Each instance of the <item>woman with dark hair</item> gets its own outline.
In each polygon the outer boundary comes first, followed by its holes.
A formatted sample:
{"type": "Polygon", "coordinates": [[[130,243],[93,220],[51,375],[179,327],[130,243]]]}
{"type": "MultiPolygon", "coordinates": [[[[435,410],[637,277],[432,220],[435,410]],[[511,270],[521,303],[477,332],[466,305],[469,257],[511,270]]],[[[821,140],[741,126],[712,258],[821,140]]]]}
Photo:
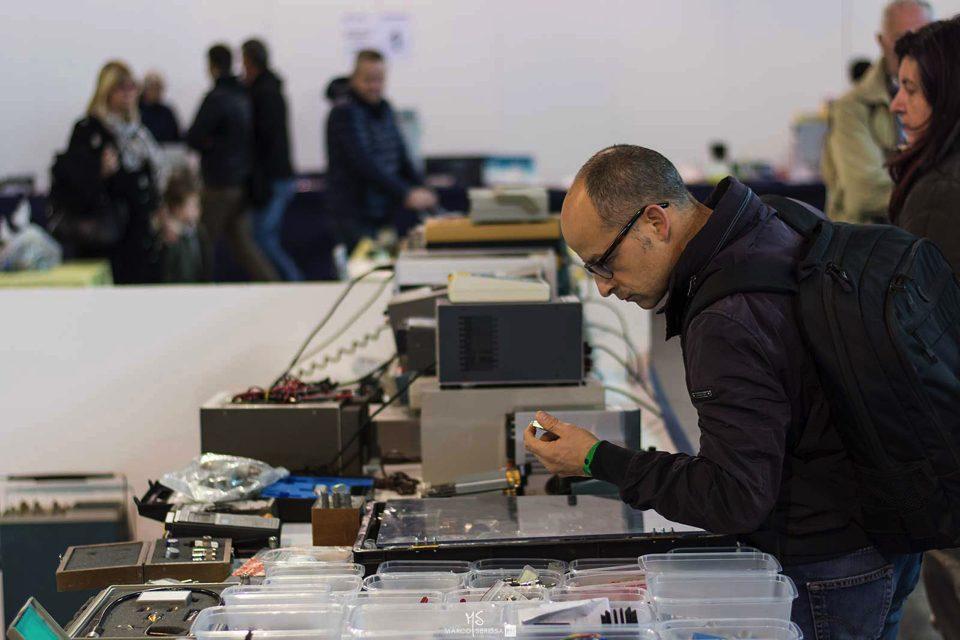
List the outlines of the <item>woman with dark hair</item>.
{"type": "Polygon", "coordinates": [[[919,236],[929,238],[939,246],[956,271],[960,275],[960,15],[948,20],[934,22],[898,40],[894,49],[900,61],[899,74],[899,89],[891,104],[891,109],[900,119],[906,139],[904,150],[891,162],[890,170],[895,186],[891,199],[889,213],[891,222],[919,236]]]}

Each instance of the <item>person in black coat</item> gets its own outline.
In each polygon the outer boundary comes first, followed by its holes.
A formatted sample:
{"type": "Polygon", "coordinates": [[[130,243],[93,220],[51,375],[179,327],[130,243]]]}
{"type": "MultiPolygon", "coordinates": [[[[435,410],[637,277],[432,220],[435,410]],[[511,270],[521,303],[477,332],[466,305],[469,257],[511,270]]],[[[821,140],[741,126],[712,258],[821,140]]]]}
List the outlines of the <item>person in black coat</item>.
{"type": "Polygon", "coordinates": [[[376,235],[377,229],[398,223],[404,210],[424,211],[437,207],[437,198],[432,191],[422,186],[423,179],[412,163],[406,146],[399,130],[393,109],[383,97],[386,70],[383,56],[377,51],[366,50],[358,52],[348,94],[336,102],[328,117],[326,132],[328,171],[328,205],[348,246],[352,246],[363,236],[376,235]]]}
{"type": "Polygon", "coordinates": [[[111,260],[114,281],[119,284],[159,282],[160,278],[159,254],[153,221],[160,203],[159,186],[162,182],[163,163],[158,146],[150,133],[140,122],[137,111],[137,87],[130,69],[123,62],[111,61],[101,69],[96,89],[85,116],[75,124],[66,152],[58,156],[52,170],[51,202],[52,210],[52,231],[75,257],[105,257],[111,260]]]}
{"type": "Polygon", "coordinates": [[[153,135],[156,141],[161,144],[178,143],[181,139],[180,127],[174,110],[162,100],[165,88],[163,79],[158,72],[150,72],[145,75],[139,105],[141,121],[144,125],[153,135]]]}
{"type": "MultiPolygon", "coordinates": [[[[202,196],[202,220],[209,246],[204,249],[211,255],[221,237],[225,235],[234,258],[245,271],[250,279],[256,281],[271,281],[280,279],[278,273],[254,240],[252,232],[247,191],[252,171],[252,108],[247,90],[232,73],[232,53],[224,44],[216,44],[208,50],[209,73],[215,84],[205,97],[187,134],[187,141],[190,146],[200,152],[203,183],[202,196]]],[[[207,279],[213,279],[211,271],[206,274],[207,279]]]]}
{"type": "Polygon", "coordinates": [[[245,76],[252,102],[254,155],[251,182],[251,197],[255,206],[253,217],[255,239],[285,280],[292,281],[303,280],[303,273],[281,245],[281,230],[286,209],[296,193],[296,184],[290,155],[287,104],[282,91],[282,80],[270,69],[267,49],[263,42],[253,39],[242,44],[242,53],[245,76]]]}

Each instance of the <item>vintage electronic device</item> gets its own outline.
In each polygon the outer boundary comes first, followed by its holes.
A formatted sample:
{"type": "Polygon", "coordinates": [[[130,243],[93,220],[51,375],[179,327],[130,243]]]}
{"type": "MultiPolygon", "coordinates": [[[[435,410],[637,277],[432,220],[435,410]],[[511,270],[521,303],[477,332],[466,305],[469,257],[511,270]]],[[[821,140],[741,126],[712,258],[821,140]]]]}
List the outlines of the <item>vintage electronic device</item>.
{"type": "Polygon", "coordinates": [[[546,302],[453,303],[442,301],[437,306],[437,328],[438,378],[441,386],[490,386],[546,384],[580,384],[584,378],[583,315],[581,302],[571,296],[546,302]]]}
{"type": "Polygon", "coordinates": [[[263,461],[271,465],[284,467],[294,473],[312,470],[335,461],[334,457],[346,446],[341,458],[347,463],[342,472],[349,475],[361,475],[362,464],[366,462],[369,443],[365,436],[357,436],[357,432],[362,430],[369,414],[366,400],[357,398],[304,402],[293,404],[242,404],[232,402],[232,393],[219,393],[200,408],[200,443],[202,452],[241,456],[263,461]]]}
{"type": "Polygon", "coordinates": [[[36,597],[56,621],[66,622],[82,603],[92,595],[92,591],[58,592],[55,576],[61,554],[72,544],[102,544],[131,540],[127,514],[129,496],[126,480],[121,474],[62,474],[55,475],[13,475],[0,477],[0,574],[2,578],[4,625],[9,625],[14,615],[29,597],[36,597]]]}
{"type": "Polygon", "coordinates": [[[191,537],[167,538],[154,541],[150,546],[150,550],[143,567],[144,581],[151,581],[165,579],[205,582],[218,582],[226,580],[230,574],[233,557],[232,552],[232,539],[206,537],[191,537]]]}
{"type": "Polygon", "coordinates": [[[466,474],[485,472],[506,467],[508,446],[505,425],[507,416],[521,410],[533,411],[543,407],[578,409],[599,409],[605,406],[603,386],[594,380],[581,385],[482,387],[441,389],[435,379],[425,379],[420,387],[421,425],[420,436],[423,480],[435,484],[452,482],[466,474]]]}
{"type": "MultiPolygon", "coordinates": [[[[576,410],[566,409],[554,409],[544,406],[539,409],[546,411],[562,421],[577,425],[591,432],[599,438],[627,448],[639,449],[641,445],[641,416],[639,408],[608,407],[604,409],[576,410]]],[[[541,464],[525,450],[523,441],[525,428],[535,419],[536,411],[518,411],[513,416],[509,427],[513,436],[514,452],[514,461],[519,468],[529,463],[533,468],[533,472],[546,473],[541,464]]]]}
{"type": "Polygon", "coordinates": [[[395,341],[400,365],[406,370],[413,371],[433,370],[436,362],[436,301],[446,298],[446,288],[436,289],[424,287],[396,294],[387,304],[387,313],[395,341]]]}
{"type": "Polygon", "coordinates": [[[144,582],[143,566],[147,559],[151,549],[149,541],[132,541],[128,542],[88,545],[80,545],[68,547],[62,558],[56,573],[57,591],[73,591],[87,589],[101,589],[113,584],[131,584],[144,582]]]}
{"type": "Polygon", "coordinates": [[[219,538],[230,538],[236,548],[246,550],[274,546],[279,542],[283,523],[276,518],[232,514],[203,512],[186,509],[177,509],[168,513],[165,522],[165,531],[168,537],[198,537],[209,536],[219,538]],[[271,545],[271,538],[275,539],[271,545]]]}
{"type": "MultiPolygon", "coordinates": [[[[374,420],[378,453],[382,462],[402,462],[419,461],[421,457],[420,428],[420,419],[410,408],[401,406],[391,405],[381,411],[374,420]]],[[[371,407],[376,412],[377,406],[371,407]]]]}
{"type": "Polygon", "coordinates": [[[446,286],[450,275],[458,272],[478,274],[512,276],[540,276],[549,283],[552,291],[557,292],[558,274],[557,253],[551,248],[517,247],[519,248],[457,249],[411,249],[400,252],[395,263],[395,283],[400,290],[423,286],[438,287],[446,286]]]}
{"type": "Polygon", "coordinates": [[[475,188],[468,191],[470,206],[470,220],[478,224],[501,223],[518,223],[545,220],[549,218],[549,202],[548,193],[545,188],[531,187],[498,187],[494,188],[475,188]]]}
{"type": "Polygon", "coordinates": [[[7,631],[7,637],[11,640],[68,640],[69,637],[63,628],[52,617],[34,597],[30,597],[13,619],[7,631]]]}
{"type": "Polygon", "coordinates": [[[170,638],[186,638],[195,619],[204,608],[223,605],[221,592],[231,585],[226,583],[189,583],[175,586],[129,585],[115,585],[107,588],[88,601],[65,628],[66,634],[71,638],[109,638],[113,640],[139,640],[145,637],[164,636],[170,638]]]}
{"type": "Polygon", "coordinates": [[[437,249],[478,246],[496,246],[500,247],[525,245],[530,246],[540,245],[551,246],[561,241],[560,215],[553,215],[541,221],[513,223],[496,223],[478,224],[467,217],[447,217],[428,219],[422,228],[421,246],[437,249]]]}
{"type": "Polygon", "coordinates": [[[635,511],[618,499],[595,496],[508,496],[487,494],[463,497],[392,500],[368,504],[354,548],[354,560],[365,565],[371,574],[382,561],[412,559],[471,560],[478,558],[515,558],[544,557],[568,561],[580,557],[633,557],[647,553],[665,552],[678,547],[728,546],[736,543],[733,536],[711,534],[695,528],[670,522],[652,510],[635,511]]]}

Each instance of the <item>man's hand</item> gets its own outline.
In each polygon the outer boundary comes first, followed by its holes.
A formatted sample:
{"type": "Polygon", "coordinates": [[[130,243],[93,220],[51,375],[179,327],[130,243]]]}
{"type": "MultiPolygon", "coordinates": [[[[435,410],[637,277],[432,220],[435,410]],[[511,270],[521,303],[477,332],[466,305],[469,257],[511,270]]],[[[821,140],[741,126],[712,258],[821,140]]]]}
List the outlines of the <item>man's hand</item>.
{"type": "Polygon", "coordinates": [[[429,189],[421,187],[415,187],[408,192],[405,199],[404,206],[409,209],[420,211],[435,208],[438,202],[437,197],[434,192],[429,189]]]}
{"type": "Polygon", "coordinates": [[[562,422],[548,413],[541,411],[536,414],[536,419],[544,429],[554,435],[555,439],[549,441],[536,438],[536,429],[532,424],[528,425],[524,434],[525,448],[536,456],[549,472],[563,476],[583,476],[584,461],[590,449],[598,439],[592,433],[574,425],[562,422]]]}

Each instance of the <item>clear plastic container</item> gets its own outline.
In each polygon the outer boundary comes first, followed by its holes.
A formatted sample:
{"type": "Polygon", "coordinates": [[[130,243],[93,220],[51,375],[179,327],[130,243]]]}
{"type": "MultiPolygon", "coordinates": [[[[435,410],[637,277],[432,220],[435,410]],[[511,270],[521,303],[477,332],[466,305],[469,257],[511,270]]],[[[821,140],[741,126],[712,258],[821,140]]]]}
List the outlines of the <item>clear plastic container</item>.
{"type": "MultiPolygon", "coordinates": [[[[479,602],[483,601],[483,596],[487,594],[490,590],[485,588],[466,588],[449,592],[444,595],[444,602],[450,603],[471,602],[479,602]]],[[[544,587],[511,587],[515,590],[522,596],[525,601],[545,601],[549,599],[548,592],[544,587]]],[[[512,600],[494,600],[501,602],[512,600]]]]}
{"type": "Polygon", "coordinates": [[[444,594],[438,591],[412,591],[382,589],[378,590],[336,594],[332,596],[333,601],[350,606],[370,603],[375,604],[435,604],[444,602],[444,594]]]}
{"type": "Polygon", "coordinates": [[[428,573],[424,572],[416,574],[375,574],[364,579],[363,588],[368,591],[381,590],[422,590],[446,592],[458,589],[464,585],[462,575],[450,573],[428,573]]]}
{"type": "Polygon", "coordinates": [[[684,576],[672,575],[652,576],[648,582],[648,597],[660,621],[678,619],[746,619],[765,618],[789,621],[793,601],[797,596],[797,589],[789,577],[781,575],[774,576],[731,574],[700,575],[692,574],[684,576]]]}
{"type": "Polygon", "coordinates": [[[519,640],[564,640],[568,638],[577,638],[607,640],[658,640],[662,637],[656,632],[656,625],[636,625],[632,626],[604,625],[577,627],[548,625],[543,627],[537,626],[525,626],[510,631],[519,640]]]}
{"type": "Polygon", "coordinates": [[[530,566],[538,570],[545,570],[554,571],[563,574],[568,570],[568,566],[566,562],[561,560],[540,558],[489,558],[477,561],[473,563],[473,570],[499,570],[503,569],[520,571],[526,566],[530,566]]]}
{"type": "Polygon", "coordinates": [[[644,572],[634,567],[632,571],[616,571],[608,570],[590,571],[567,575],[564,582],[565,586],[582,588],[614,584],[620,584],[641,587],[646,586],[646,577],[644,572]]]}
{"type": "Polygon", "coordinates": [[[758,552],[759,550],[753,547],[747,546],[726,546],[724,547],[681,547],[672,549],[667,553],[672,554],[697,553],[719,553],[758,552]]]}
{"type": "MultiPolygon", "coordinates": [[[[522,570],[521,568],[475,570],[468,574],[464,586],[468,588],[490,588],[498,581],[510,582],[518,578],[522,570]]],[[[540,584],[531,586],[542,586],[548,589],[563,585],[564,578],[562,573],[544,569],[537,569],[540,584]]]]}
{"type": "Polygon", "coordinates": [[[294,605],[312,605],[329,603],[331,599],[330,592],[330,585],[318,585],[309,589],[285,589],[259,585],[235,585],[226,588],[222,593],[222,597],[226,606],[238,606],[249,605],[253,606],[294,605]]]}
{"type": "Polygon", "coordinates": [[[560,623],[532,622],[526,623],[522,621],[531,610],[537,611],[532,605],[524,610],[518,608],[508,609],[508,624],[514,624],[517,638],[557,639],[568,638],[602,638],[606,639],[641,638],[658,638],[655,632],[655,624],[650,608],[638,602],[614,603],[602,597],[560,601],[574,607],[579,601],[593,601],[588,605],[593,607],[600,606],[607,619],[571,624],[560,623]]]}
{"type": "Polygon", "coordinates": [[[775,575],[781,572],[781,564],[770,554],[754,551],[682,553],[654,554],[639,557],[639,567],[650,577],[654,575],[728,574],[775,575]]]}
{"type": "Polygon", "coordinates": [[[281,561],[265,566],[265,573],[267,577],[283,575],[355,575],[362,578],[365,573],[365,568],[362,564],[354,563],[305,562],[281,561]]]}
{"type": "Polygon", "coordinates": [[[572,575],[576,575],[580,573],[603,571],[630,571],[638,569],[637,558],[596,558],[576,559],[569,563],[568,573],[572,575]]]}
{"type": "Polygon", "coordinates": [[[212,607],[201,611],[194,622],[190,634],[199,640],[246,639],[253,630],[253,637],[274,640],[298,640],[303,639],[334,640],[339,639],[343,616],[343,608],[335,604],[325,604],[307,608],[295,606],[273,606],[269,607],[247,606],[212,607]]]}
{"type": "Polygon", "coordinates": [[[712,621],[682,620],[665,622],[660,627],[660,637],[664,640],[698,640],[702,639],[731,640],[802,640],[803,634],[797,625],[783,620],[741,620],[737,621],[725,620],[712,621]]]}
{"type": "Polygon", "coordinates": [[[646,590],[637,587],[624,585],[610,584],[612,585],[599,585],[595,587],[582,587],[578,588],[566,586],[553,589],[549,591],[549,599],[556,602],[598,598],[608,598],[611,602],[626,603],[640,603],[646,601],[646,590]]]}
{"type": "Polygon", "coordinates": [[[470,572],[473,566],[467,561],[444,561],[422,560],[393,560],[381,563],[378,568],[377,573],[382,575],[387,574],[445,573],[466,574],[470,572]]]}
{"type": "Polygon", "coordinates": [[[265,586],[282,588],[286,590],[307,588],[309,591],[313,587],[323,588],[325,584],[332,593],[355,592],[361,589],[363,581],[359,576],[351,575],[347,576],[339,575],[315,575],[311,576],[299,575],[283,575],[264,578],[263,582],[265,586]]]}
{"type": "Polygon", "coordinates": [[[317,547],[286,547],[274,549],[265,549],[256,554],[255,559],[259,561],[265,566],[277,562],[353,562],[352,547],[317,547]]]}
{"type": "Polygon", "coordinates": [[[354,607],[348,614],[343,634],[343,638],[401,638],[405,640],[434,640],[441,637],[447,640],[484,637],[503,637],[505,608],[491,603],[400,605],[383,605],[370,603],[354,607]]]}

